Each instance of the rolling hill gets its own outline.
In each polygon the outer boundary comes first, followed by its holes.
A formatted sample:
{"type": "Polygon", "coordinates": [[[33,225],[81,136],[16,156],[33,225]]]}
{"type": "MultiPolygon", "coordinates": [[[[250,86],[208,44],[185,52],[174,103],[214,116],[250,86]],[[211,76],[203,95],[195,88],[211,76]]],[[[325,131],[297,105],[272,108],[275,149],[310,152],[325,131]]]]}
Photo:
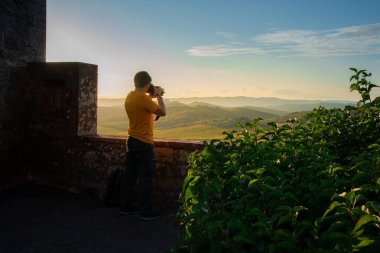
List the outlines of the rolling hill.
{"type": "Polygon", "coordinates": [[[268,110],[269,109],[285,113],[289,113],[297,111],[302,111],[311,110],[320,106],[327,108],[342,108],[347,105],[352,105],[356,103],[352,101],[328,100],[297,100],[283,99],[272,97],[263,97],[259,98],[249,97],[242,97],[203,97],[181,98],[170,98],[170,101],[177,101],[182,103],[189,104],[196,102],[205,103],[226,107],[248,107],[259,108],[268,110]]]}
{"type": "MultiPolygon", "coordinates": [[[[268,121],[274,121],[279,123],[284,122],[290,117],[297,115],[297,117],[314,108],[321,106],[328,108],[336,107],[341,108],[348,104],[352,103],[348,101],[327,101],[305,100],[287,100],[275,98],[259,98],[237,97],[224,98],[216,97],[212,98],[197,98],[175,99],[165,99],[167,115],[155,122],[155,138],[184,139],[203,139],[220,138],[223,131],[235,129],[235,124],[250,121],[259,117],[264,119],[262,123],[264,127],[268,121]]],[[[100,98],[98,101],[98,133],[102,135],[127,135],[128,119],[124,109],[124,99],[104,99],[100,98]]]]}
{"type": "MultiPolygon", "coordinates": [[[[244,123],[259,117],[266,119],[276,118],[284,114],[273,110],[269,112],[264,109],[261,111],[256,108],[243,107],[239,108],[228,108],[202,103],[195,103],[187,105],[179,102],[166,102],[167,116],[161,118],[155,122],[155,129],[159,137],[164,138],[186,138],[187,135],[189,138],[202,139],[213,138],[220,135],[225,130],[230,130],[234,128],[236,123],[240,122],[244,123]]],[[[126,135],[128,124],[128,118],[122,105],[112,106],[98,106],[98,133],[109,135],[126,135]]]]}

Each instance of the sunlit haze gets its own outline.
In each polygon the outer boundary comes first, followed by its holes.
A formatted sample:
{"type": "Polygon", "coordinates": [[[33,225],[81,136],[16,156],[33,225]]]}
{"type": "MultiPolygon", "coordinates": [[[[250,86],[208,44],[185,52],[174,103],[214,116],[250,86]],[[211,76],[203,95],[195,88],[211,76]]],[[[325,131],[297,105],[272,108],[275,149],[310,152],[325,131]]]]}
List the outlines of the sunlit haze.
{"type": "MultiPolygon", "coordinates": [[[[359,97],[349,91],[350,66],[365,69],[374,75],[368,80],[380,85],[380,1],[374,0],[353,1],[349,0],[293,0],[289,1],[271,0],[264,1],[256,0],[190,0],[47,0],[47,61],[85,62],[98,65],[98,89],[100,97],[124,97],[128,91],[133,89],[133,76],[137,71],[146,70],[152,75],[154,85],[162,85],[166,89],[165,97],[245,96],[256,97],[275,97],[291,99],[355,100],[359,97]]],[[[372,95],[380,96],[380,88],[372,95]]]]}

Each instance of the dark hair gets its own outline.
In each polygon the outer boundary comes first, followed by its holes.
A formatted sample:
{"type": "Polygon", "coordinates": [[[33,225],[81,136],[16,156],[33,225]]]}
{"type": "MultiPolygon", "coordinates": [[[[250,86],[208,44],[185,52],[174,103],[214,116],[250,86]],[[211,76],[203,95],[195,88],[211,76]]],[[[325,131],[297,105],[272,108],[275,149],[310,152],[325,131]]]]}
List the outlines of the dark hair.
{"type": "Polygon", "coordinates": [[[134,79],[134,81],[135,87],[141,88],[151,83],[152,79],[149,74],[145,71],[141,71],[137,73],[136,72],[134,79]]]}

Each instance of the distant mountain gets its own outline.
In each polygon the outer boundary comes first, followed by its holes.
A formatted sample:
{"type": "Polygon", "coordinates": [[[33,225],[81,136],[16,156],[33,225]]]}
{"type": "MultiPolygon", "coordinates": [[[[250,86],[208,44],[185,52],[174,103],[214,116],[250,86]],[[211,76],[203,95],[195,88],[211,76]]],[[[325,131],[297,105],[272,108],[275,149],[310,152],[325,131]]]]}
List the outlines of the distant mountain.
{"type": "MultiPolygon", "coordinates": [[[[169,98],[165,99],[166,103],[173,102],[178,102],[189,105],[203,105],[225,107],[245,107],[267,112],[277,114],[282,114],[300,111],[305,111],[322,106],[329,109],[334,108],[343,108],[347,105],[353,105],[356,103],[352,101],[330,100],[298,100],[282,99],[274,97],[265,97],[259,98],[239,96],[240,97],[202,97],[180,98],[169,98]]],[[[124,98],[118,99],[112,99],[98,98],[98,106],[107,106],[124,105],[124,98]]]]}
{"type": "Polygon", "coordinates": [[[282,112],[287,113],[298,111],[312,110],[321,106],[328,108],[343,108],[347,105],[353,105],[356,103],[352,101],[328,100],[298,100],[282,99],[274,97],[265,97],[259,98],[239,96],[240,97],[203,97],[181,98],[170,98],[169,101],[176,101],[187,104],[196,103],[206,103],[220,106],[225,107],[245,107],[249,106],[251,107],[271,109],[282,112]]]}
{"type": "Polygon", "coordinates": [[[123,106],[124,104],[125,98],[98,98],[98,106],[104,107],[115,106],[123,106]]]}
{"type": "Polygon", "coordinates": [[[289,113],[293,112],[310,111],[314,109],[315,108],[324,107],[328,109],[339,108],[343,108],[348,105],[355,105],[355,103],[353,102],[327,102],[323,102],[306,104],[284,104],[270,107],[270,108],[276,110],[280,110],[289,113]]]}

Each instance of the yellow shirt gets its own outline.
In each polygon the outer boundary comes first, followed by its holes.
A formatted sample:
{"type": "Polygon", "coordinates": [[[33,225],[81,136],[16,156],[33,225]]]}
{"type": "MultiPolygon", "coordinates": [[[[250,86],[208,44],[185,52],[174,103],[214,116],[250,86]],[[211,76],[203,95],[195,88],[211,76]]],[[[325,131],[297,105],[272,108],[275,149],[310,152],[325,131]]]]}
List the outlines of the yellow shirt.
{"type": "Polygon", "coordinates": [[[141,141],[149,143],[153,143],[153,113],[156,112],[159,107],[150,97],[143,93],[132,91],[127,95],[125,102],[125,109],[127,113],[129,120],[129,127],[128,132],[129,136],[133,137],[141,141]]]}

